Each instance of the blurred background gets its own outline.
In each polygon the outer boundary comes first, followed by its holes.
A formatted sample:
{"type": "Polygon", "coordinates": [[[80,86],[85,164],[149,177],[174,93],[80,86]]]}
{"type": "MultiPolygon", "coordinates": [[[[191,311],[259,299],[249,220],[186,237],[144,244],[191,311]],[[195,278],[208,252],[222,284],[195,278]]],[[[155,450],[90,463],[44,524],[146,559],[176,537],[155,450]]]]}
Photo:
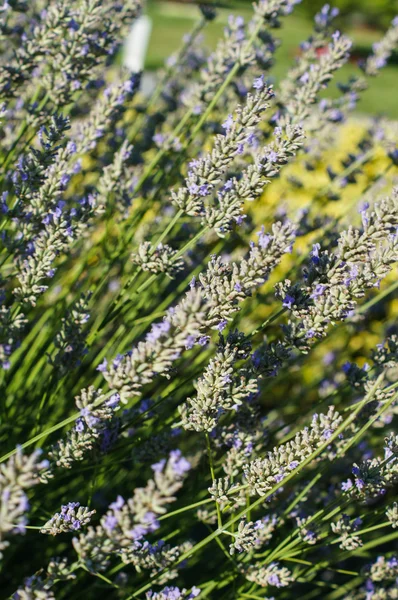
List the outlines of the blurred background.
{"type": "MultiPolygon", "coordinates": [[[[372,46],[386,29],[391,21],[398,13],[398,0],[334,0],[331,5],[339,8],[340,14],[336,22],[337,27],[349,35],[354,43],[352,55],[352,62],[342,69],[336,81],[345,81],[350,74],[357,72],[356,62],[370,53],[372,46]]],[[[198,10],[193,0],[148,0],[148,14],[152,22],[152,29],[146,61],[146,69],[151,72],[164,65],[166,57],[178,48],[184,35],[198,18],[198,10]]],[[[285,73],[299,51],[299,44],[310,35],[314,14],[325,4],[325,0],[303,0],[289,17],[283,20],[283,26],[277,33],[282,43],[276,54],[276,63],[272,73],[276,81],[285,73]]],[[[396,52],[376,80],[372,82],[358,106],[358,111],[363,114],[382,115],[398,119],[397,85],[398,79],[398,53],[396,52]]],[[[222,0],[215,3],[219,5],[218,18],[207,27],[204,42],[210,48],[214,48],[225,24],[229,14],[241,15],[248,20],[252,14],[252,0],[222,0]]]]}

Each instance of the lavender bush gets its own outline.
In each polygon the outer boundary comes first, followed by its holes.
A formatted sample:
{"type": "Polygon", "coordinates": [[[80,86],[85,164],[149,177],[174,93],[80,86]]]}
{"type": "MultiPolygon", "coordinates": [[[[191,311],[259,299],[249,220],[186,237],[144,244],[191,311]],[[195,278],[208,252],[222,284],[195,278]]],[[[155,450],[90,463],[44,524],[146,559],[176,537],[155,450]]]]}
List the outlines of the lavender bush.
{"type": "Polygon", "coordinates": [[[273,87],[272,70],[278,30],[298,0],[256,0],[250,23],[231,15],[216,49],[210,54],[200,42],[200,34],[217,15],[210,5],[199,7],[197,23],[177,54],[169,58],[150,99],[140,93],[141,74],[124,71],[117,56],[127,32],[144,7],[142,0],[7,1],[1,7],[1,236],[0,383],[1,387],[0,530],[2,597],[15,599],[114,598],[150,600],[312,598],[359,600],[397,598],[397,527],[398,439],[396,432],[398,382],[397,275],[398,247],[397,126],[385,119],[367,120],[353,148],[345,138],[346,121],[369,84],[387,62],[398,43],[398,17],[353,77],[338,84],[338,96],[328,94],[336,73],[350,58],[351,41],[333,26],[338,11],[327,5],[315,16],[313,34],[303,44],[285,78],[273,87]]]}

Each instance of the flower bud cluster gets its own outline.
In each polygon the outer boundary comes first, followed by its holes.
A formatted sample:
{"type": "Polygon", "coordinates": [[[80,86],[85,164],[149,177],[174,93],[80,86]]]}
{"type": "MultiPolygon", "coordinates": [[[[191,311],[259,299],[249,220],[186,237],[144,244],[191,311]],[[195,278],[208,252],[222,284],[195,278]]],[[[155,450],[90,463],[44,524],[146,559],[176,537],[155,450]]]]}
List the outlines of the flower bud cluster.
{"type": "Polygon", "coordinates": [[[84,506],[81,506],[79,502],[69,502],[68,504],[61,507],[61,513],[55,513],[53,517],[49,520],[48,520],[40,531],[44,534],[48,534],[54,536],[64,532],[75,531],[86,525],[90,522],[92,516],[96,511],[84,506]]]}
{"type": "Polygon", "coordinates": [[[101,519],[100,525],[95,528],[90,526],[86,533],[82,533],[78,538],[74,538],[73,543],[76,551],[89,569],[103,569],[107,567],[110,556],[115,554],[119,555],[126,564],[132,563],[137,567],[157,571],[174,562],[178,557],[180,552],[178,548],[171,548],[159,542],[155,547],[144,540],[145,536],[159,528],[158,516],[166,512],[166,506],[176,500],[175,495],[182,486],[185,478],[191,467],[190,463],[182,456],[180,451],[176,450],[171,452],[167,461],[164,459],[152,466],[154,477],[148,481],[146,487],[135,489],[133,497],[126,501],[120,496],[109,506],[109,510],[101,519]]]}
{"type": "Polygon", "coordinates": [[[276,178],[280,172],[281,168],[289,162],[303,144],[304,136],[301,127],[293,126],[286,122],[284,126],[275,129],[275,140],[266,146],[258,155],[255,162],[244,169],[238,178],[229,179],[218,193],[214,206],[210,204],[204,207],[205,213],[202,223],[210,226],[221,238],[231,229],[233,223],[240,224],[244,218],[243,209],[244,203],[253,201],[261,195],[265,186],[269,183],[271,178],[276,178]]]}
{"type": "Polygon", "coordinates": [[[350,50],[352,43],[347,37],[343,36],[338,31],[333,34],[333,41],[328,47],[328,52],[322,55],[317,63],[312,63],[309,69],[299,79],[300,85],[297,86],[295,93],[291,100],[287,102],[285,108],[293,123],[300,123],[310,115],[311,110],[311,106],[316,100],[318,93],[327,86],[328,82],[332,79],[333,73],[342,67],[348,59],[350,50]]]}
{"type": "MultiPolygon", "coordinates": [[[[21,334],[27,322],[27,320],[23,313],[15,314],[10,307],[1,304],[0,309],[0,368],[7,370],[10,368],[10,357],[13,351],[18,347],[21,334]]],[[[5,298],[0,297],[0,301],[5,298]]]]}
{"type": "Polygon", "coordinates": [[[61,318],[61,330],[57,333],[54,344],[57,349],[55,356],[49,358],[50,363],[55,367],[59,368],[61,372],[65,373],[79,366],[83,357],[87,353],[86,344],[86,333],[83,326],[89,321],[90,315],[88,311],[88,305],[91,297],[91,293],[82,295],[66,313],[65,317],[61,318]]]}
{"type": "Polygon", "coordinates": [[[264,88],[253,94],[248,94],[245,105],[238,107],[235,116],[229,115],[223,126],[226,135],[215,135],[213,151],[202,158],[196,159],[190,164],[187,178],[185,180],[185,186],[180,188],[177,192],[172,192],[172,202],[190,216],[202,215],[205,211],[205,198],[211,195],[216,185],[220,184],[223,177],[234,158],[243,152],[250,139],[255,127],[260,122],[260,116],[269,106],[268,100],[273,96],[272,88],[264,88]]]}
{"type": "Polygon", "coordinates": [[[398,237],[395,232],[398,224],[398,191],[394,190],[392,196],[381,201],[370,214],[366,210],[362,214],[363,227],[359,230],[351,226],[340,235],[336,252],[331,254],[327,251],[320,252],[320,244],[314,244],[311,256],[311,263],[305,272],[306,287],[294,285],[288,280],[276,286],[278,297],[282,299],[283,306],[291,311],[298,322],[291,321],[284,327],[285,341],[306,353],[310,347],[309,339],[325,337],[329,324],[345,319],[355,307],[357,298],[362,297],[367,289],[376,285],[392,269],[392,264],[398,260],[398,237]]]}
{"type": "Polygon", "coordinates": [[[182,589],[172,586],[171,587],[167,586],[162,590],[158,592],[148,591],[146,594],[146,600],[192,600],[200,595],[200,589],[194,586],[190,591],[184,588],[182,589]]]}
{"type": "Polygon", "coordinates": [[[68,564],[66,559],[55,558],[51,560],[47,568],[45,575],[41,571],[32,576],[25,579],[23,587],[19,587],[17,591],[11,596],[11,600],[55,600],[55,597],[51,589],[56,582],[70,580],[76,577],[73,572],[72,566],[68,564]]]}
{"type": "Polygon", "coordinates": [[[106,380],[111,388],[119,393],[122,402],[127,403],[128,399],[135,395],[139,396],[142,386],[152,381],[153,377],[157,374],[167,375],[174,361],[179,358],[191,339],[195,340],[200,336],[202,328],[206,322],[205,307],[205,301],[202,293],[198,290],[191,289],[180,304],[170,311],[162,323],[153,325],[145,340],[141,342],[126,355],[117,358],[108,366],[106,360],[99,368],[104,374],[106,380]]]}
{"type": "Polygon", "coordinates": [[[184,267],[184,260],[178,257],[177,251],[172,249],[168,244],[159,244],[156,248],[149,242],[142,242],[138,248],[137,252],[132,255],[133,262],[138,265],[144,271],[149,271],[156,274],[160,273],[164,273],[171,278],[174,278],[184,267]]]}
{"type": "Polygon", "coordinates": [[[112,420],[119,407],[120,397],[117,393],[106,399],[101,390],[97,390],[93,385],[87,389],[83,389],[78,397],[76,397],[76,406],[80,411],[80,415],[76,422],[75,427],[67,433],[65,437],[58,440],[56,444],[52,446],[49,452],[49,456],[52,466],[69,469],[72,468],[74,462],[83,460],[88,452],[98,446],[100,442],[104,440],[108,431],[107,426],[112,420]]]}
{"type": "Polygon", "coordinates": [[[362,65],[362,67],[366,75],[371,76],[377,75],[379,70],[386,66],[388,60],[392,53],[396,49],[398,42],[398,17],[395,17],[390,27],[382,39],[373,45],[373,52],[362,65]]]}
{"type": "Polygon", "coordinates": [[[214,95],[222,84],[230,71],[237,63],[243,71],[254,63],[255,57],[254,53],[248,42],[245,23],[242,17],[238,17],[230,16],[226,30],[225,28],[224,38],[219,41],[215,50],[209,57],[205,66],[201,69],[198,82],[193,84],[183,99],[184,104],[196,113],[202,112],[206,105],[212,100],[214,95]]]}
{"type": "Polygon", "coordinates": [[[286,104],[296,91],[298,84],[302,85],[301,78],[306,79],[305,73],[310,69],[311,65],[317,58],[319,50],[324,48],[328,44],[331,28],[334,20],[338,15],[340,11],[336,8],[332,8],[329,4],[325,4],[319,12],[314,16],[314,30],[310,38],[300,45],[301,53],[294,67],[290,69],[286,76],[281,83],[281,98],[286,104]]]}
{"type": "Polygon", "coordinates": [[[393,502],[393,504],[387,508],[386,513],[387,518],[391,525],[393,529],[397,529],[398,527],[398,504],[397,502],[393,502]]]}
{"type": "Polygon", "coordinates": [[[256,459],[244,467],[244,474],[250,488],[251,492],[263,496],[277,484],[281,482],[289,473],[295,469],[319,447],[327,441],[342,422],[342,418],[335,410],[332,405],[326,414],[314,415],[310,426],[297,433],[292,440],[268,452],[266,457],[262,459],[256,459]]]}
{"type": "Polygon", "coordinates": [[[34,451],[31,455],[24,455],[22,450],[19,446],[16,453],[7,462],[0,464],[0,556],[2,551],[8,547],[9,543],[3,536],[13,534],[24,533],[27,522],[26,514],[29,509],[29,504],[26,491],[35,486],[45,479],[49,464],[48,460],[41,459],[42,451],[38,450],[34,451]]]}
{"type": "Polygon", "coordinates": [[[344,513],[341,518],[336,522],[331,522],[331,528],[333,533],[339,536],[339,547],[344,550],[351,551],[357,549],[363,545],[361,538],[353,533],[362,525],[362,520],[358,518],[351,520],[349,516],[344,513]]]}
{"type": "Polygon", "coordinates": [[[234,541],[230,544],[229,549],[231,556],[236,553],[249,552],[258,545],[258,531],[264,526],[261,520],[254,522],[247,522],[245,518],[239,521],[237,532],[234,535],[234,541]]]}
{"type": "Polygon", "coordinates": [[[262,587],[273,586],[277,588],[287,587],[294,579],[291,572],[285,567],[279,566],[279,563],[274,563],[264,566],[260,563],[256,564],[251,564],[247,566],[241,566],[242,573],[248,581],[255,583],[262,587]]]}
{"type": "Polygon", "coordinates": [[[127,402],[129,398],[140,393],[142,386],[151,382],[155,375],[160,374],[167,375],[173,363],[181,356],[182,352],[196,343],[206,343],[205,328],[217,329],[222,332],[231,316],[238,310],[238,306],[251,292],[253,288],[262,284],[280,261],[283,255],[290,250],[295,237],[295,228],[290,222],[273,224],[272,234],[267,234],[261,229],[258,244],[252,244],[248,257],[239,262],[228,264],[223,263],[219,257],[214,257],[208,266],[207,271],[199,276],[199,287],[193,280],[191,288],[179,305],[169,311],[163,322],[153,325],[145,340],[141,342],[130,352],[122,357],[118,357],[110,364],[105,360],[97,369],[103,372],[111,388],[119,393],[123,402],[127,402]]]}
{"type": "Polygon", "coordinates": [[[181,415],[183,427],[188,430],[203,431],[209,432],[213,430],[222,414],[240,406],[245,399],[258,391],[257,378],[252,376],[247,368],[236,369],[235,365],[238,361],[247,358],[250,347],[243,343],[243,335],[235,333],[228,335],[225,340],[221,335],[216,355],[211,359],[202,376],[196,384],[197,394],[195,398],[190,398],[179,408],[181,415]]]}
{"type": "Polygon", "coordinates": [[[385,440],[385,451],[384,460],[380,457],[365,460],[359,464],[354,463],[352,470],[352,477],[348,478],[342,485],[342,490],[352,497],[364,501],[382,496],[386,493],[387,488],[393,487],[398,482],[398,435],[390,434],[385,440]]]}

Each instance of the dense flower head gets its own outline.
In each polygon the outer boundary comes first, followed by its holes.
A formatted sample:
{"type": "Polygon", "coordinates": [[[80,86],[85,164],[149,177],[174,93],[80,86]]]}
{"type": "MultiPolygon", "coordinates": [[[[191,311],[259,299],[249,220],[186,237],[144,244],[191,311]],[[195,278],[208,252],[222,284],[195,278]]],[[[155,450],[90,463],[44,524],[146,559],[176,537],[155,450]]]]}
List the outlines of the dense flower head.
{"type": "MultiPolygon", "coordinates": [[[[0,436],[0,554],[4,595],[16,600],[113,597],[158,600],[318,597],[358,600],[396,598],[398,560],[394,553],[397,527],[398,439],[396,432],[398,385],[398,330],[395,320],[398,251],[397,124],[390,118],[350,118],[372,80],[383,70],[398,44],[397,18],[379,39],[373,27],[368,55],[355,73],[358,47],[334,25],[340,11],[331,4],[318,7],[306,39],[293,52],[289,36],[279,32],[299,0],[260,0],[241,4],[242,14],[224,15],[224,2],[181,3],[180,27],[193,20],[178,49],[151,75],[158,30],[170,26],[175,15],[169,3],[152,3],[148,20],[145,0],[6,0],[0,4],[0,436]],[[292,62],[282,77],[279,44],[285,43],[292,62]],[[156,34],[147,45],[152,22],[156,34]]],[[[380,79],[379,94],[368,94],[366,107],[380,101],[384,112],[393,113],[380,79]]],[[[303,0],[303,10],[290,26],[299,30],[311,1],[303,0]]],[[[369,32],[361,33],[366,46],[369,32]]]]}

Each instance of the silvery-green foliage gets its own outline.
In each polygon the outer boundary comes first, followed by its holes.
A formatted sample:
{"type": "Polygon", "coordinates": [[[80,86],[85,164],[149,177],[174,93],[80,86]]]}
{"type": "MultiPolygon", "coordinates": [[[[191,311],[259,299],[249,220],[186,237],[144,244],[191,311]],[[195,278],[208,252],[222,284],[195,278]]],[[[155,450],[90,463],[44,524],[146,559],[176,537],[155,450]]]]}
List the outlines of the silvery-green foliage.
{"type": "Polygon", "coordinates": [[[260,458],[250,462],[244,468],[244,475],[249,485],[251,492],[260,495],[264,495],[296,468],[320,446],[325,443],[341,423],[343,419],[332,405],[326,414],[314,415],[310,426],[297,433],[292,440],[268,452],[265,458],[260,458]]]}
{"type": "Polygon", "coordinates": [[[182,258],[178,256],[178,252],[166,244],[160,244],[155,247],[149,242],[142,242],[138,248],[137,252],[132,255],[133,262],[138,265],[144,271],[149,271],[153,273],[164,273],[173,279],[184,266],[184,262],[182,258]]]}
{"type": "Polygon", "coordinates": [[[90,507],[82,506],[77,502],[71,502],[66,505],[62,506],[60,512],[55,514],[45,523],[40,531],[44,534],[48,534],[54,536],[64,532],[76,531],[83,527],[89,523],[92,515],[97,511],[88,509],[90,507]]]}

